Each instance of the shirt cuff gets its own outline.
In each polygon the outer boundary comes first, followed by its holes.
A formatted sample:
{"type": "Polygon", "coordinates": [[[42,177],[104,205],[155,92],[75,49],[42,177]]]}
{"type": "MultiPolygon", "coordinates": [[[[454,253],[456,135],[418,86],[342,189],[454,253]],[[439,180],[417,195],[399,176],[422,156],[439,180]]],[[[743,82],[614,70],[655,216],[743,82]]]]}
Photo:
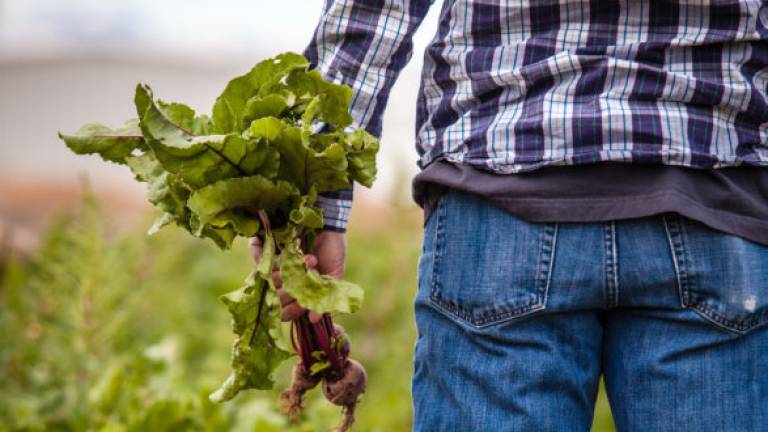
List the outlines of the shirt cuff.
{"type": "Polygon", "coordinates": [[[323,192],[318,195],[315,205],[321,208],[323,212],[323,219],[324,223],[323,230],[333,231],[342,233],[346,232],[350,212],[352,205],[353,192],[351,188],[333,191],[323,192]]]}

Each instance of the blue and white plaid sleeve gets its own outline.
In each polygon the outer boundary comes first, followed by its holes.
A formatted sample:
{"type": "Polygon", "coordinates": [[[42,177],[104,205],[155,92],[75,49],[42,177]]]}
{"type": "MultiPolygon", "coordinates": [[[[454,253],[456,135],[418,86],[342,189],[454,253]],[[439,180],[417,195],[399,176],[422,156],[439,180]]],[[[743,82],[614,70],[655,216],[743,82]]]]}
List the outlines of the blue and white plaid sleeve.
{"type": "Polygon", "coordinates": [[[315,204],[323,210],[324,230],[340,232],[346,232],[346,229],[352,204],[353,191],[352,188],[335,191],[325,192],[319,195],[315,204]]]}
{"type": "MultiPolygon", "coordinates": [[[[318,70],[326,80],[350,86],[353,91],[350,107],[350,113],[353,121],[348,130],[363,128],[380,139],[383,115],[390,91],[402,69],[410,59],[413,50],[412,37],[434,0],[326,0],[317,26],[314,31],[312,39],[302,54],[309,60],[311,68],[318,70]]],[[[345,232],[352,199],[352,189],[321,193],[317,203],[324,211],[325,229],[345,232]]]]}

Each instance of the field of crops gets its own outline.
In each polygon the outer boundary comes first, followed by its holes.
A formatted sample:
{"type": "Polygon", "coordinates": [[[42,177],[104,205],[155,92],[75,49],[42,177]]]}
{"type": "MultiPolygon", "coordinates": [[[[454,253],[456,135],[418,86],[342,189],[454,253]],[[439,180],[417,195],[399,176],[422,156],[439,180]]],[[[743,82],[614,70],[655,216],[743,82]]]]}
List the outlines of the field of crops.
{"type": "MultiPolygon", "coordinates": [[[[231,253],[222,253],[209,244],[171,228],[148,238],[142,226],[129,233],[116,234],[96,201],[89,197],[77,216],[58,219],[51,225],[36,255],[27,258],[6,256],[0,264],[0,431],[22,430],[175,431],[185,430],[238,431],[328,431],[338,419],[337,408],[325,402],[316,390],[310,396],[305,420],[300,426],[288,423],[277,411],[276,395],[288,380],[289,364],[278,370],[278,387],[272,392],[247,391],[228,404],[214,405],[206,397],[228,374],[231,339],[228,313],[218,302],[218,296],[239,286],[251,267],[244,242],[237,242],[231,253]]],[[[354,354],[365,364],[369,375],[368,390],[358,411],[358,421],[353,431],[410,431],[410,395],[411,361],[415,335],[411,305],[416,288],[416,267],[421,245],[420,214],[409,208],[393,212],[396,216],[374,228],[357,221],[350,230],[347,278],[365,287],[366,304],[355,317],[338,317],[351,334],[354,354]]],[[[605,399],[601,395],[593,431],[613,431],[605,399]]]]}

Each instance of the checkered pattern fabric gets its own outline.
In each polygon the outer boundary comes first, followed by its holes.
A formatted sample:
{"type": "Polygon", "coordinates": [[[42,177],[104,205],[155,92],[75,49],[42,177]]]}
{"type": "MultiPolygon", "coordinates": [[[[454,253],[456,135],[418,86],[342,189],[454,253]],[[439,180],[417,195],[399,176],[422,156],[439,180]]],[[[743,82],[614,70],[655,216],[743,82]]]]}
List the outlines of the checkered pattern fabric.
{"type": "Polygon", "coordinates": [[[339,232],[345,232],[348,221],[352,203],[352,189],[322,193],[318,198],[315,204],[323,210],[324,229],[339,232]]]}
{"type": "MultiPolygon", "coordinates": [[[[768,166],[768,2],[759,0],[443,0],[437,32],[426,49],[416,113],[415,141],[421,169],[440,158],[503,174],[521,173],[549,165],[587,164],[603,161],[665,164],[707,169],[743,165],[768,166]]],[[[318,25],[304,54],[327,79],[353,87],[351,112],[356,124],[379,137],[383,114],[391,87],[412,54],[412,37],[432,3],[427,0],[326,0],[318,25]]]]}

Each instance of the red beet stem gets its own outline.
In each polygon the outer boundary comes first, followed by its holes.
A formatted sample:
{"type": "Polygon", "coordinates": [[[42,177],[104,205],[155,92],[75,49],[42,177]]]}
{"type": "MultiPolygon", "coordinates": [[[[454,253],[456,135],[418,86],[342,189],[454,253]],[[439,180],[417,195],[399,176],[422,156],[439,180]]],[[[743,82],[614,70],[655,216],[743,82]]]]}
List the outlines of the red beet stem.
{"type": "MultiPolygon", "coordinates": [[[[318,361],[312,355],[313,352],[322,351],[330,364],[330,368],[323,371],[323,376],[328,379],[335,380],[342,376],[346,360],[345,356],[340,356],[332,343],[335,336],[332,318],[326,312],[321,320],[314,324],[309,321],[307,313],[303,315],[292,323],[295,330],[295,340],[292,339],[294,347],[301,359],[304,368],[309,371],[312,365],[318,361]]],[[[291,333],[293,338],[294,332],[291,333]]]]}
{"type": "Polygon", "coordinates": [[[324,319],[314,325],[315,330],[318,337],[317,340],[322,350],[326,355],[327,360],[330,362],[331,366],[324,374],[325,377],[333,379],[340,377],[343,371],[343,365],[331,343],[331,338],[333,334],[333,327],[328,328],[327,326],[328,320],[324,319]]]}
{"type": "Polygon", "coordinates": [[[312,353],[315,349],[314,339],[312,336],[309,321],[306,314],[294,321],[297,329],[297,335],[299,348],[298,353],[302,360],[304,368],[308,371],[313,363],[312,353]]]}
{"type": "MultiPolygon", "coordinates": [[[[292,322],[296,329],[296,341],[294,341],[294,349],[300,357],[306,371],[310,370],[312,365],[318,361],[312,355],[313,352],[320,351],[324,352],[326,358],[330,363],[331,367],[322,372],[324,377],[333,380],[340,378],[343,374],[344,368],[346,361],[346,356],[340,356],[333,346],[332,342],[335,335],[333,323],[332,319],[329,313],[324,313],[321,320],[314,324],[308,319],[308,312],[292,322]]],[[[302,248],[307,246],[307,241],[306,236],[301,235],[301,242],[302,248]]]]}

